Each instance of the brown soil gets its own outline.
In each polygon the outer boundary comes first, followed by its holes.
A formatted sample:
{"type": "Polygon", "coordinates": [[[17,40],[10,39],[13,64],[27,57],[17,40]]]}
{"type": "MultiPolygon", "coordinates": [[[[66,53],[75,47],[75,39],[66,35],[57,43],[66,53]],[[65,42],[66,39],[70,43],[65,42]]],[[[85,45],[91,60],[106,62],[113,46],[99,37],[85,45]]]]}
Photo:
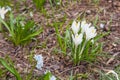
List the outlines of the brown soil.
{"type": "Polygon", "coordinates": [[[40,71],[36,69],[34,70],[35,74],[33,75],[39,76],[39,75],[44,73],[45,70],[49,70],[56,76],[62,80],[67,80],[68,77],[71,73],[72,70],[74,74],[80,73],[78,74],[89,74],[89,75],[88,79],[79,79],[82,80],[98,80],[99,75],[97,71],[99,70],[106,71],[103,69],[114,69],[116,65],[117,66],[120,65],[120,13],[120,1],[118,0],[108,0],[100,0],[100,4],[96,5],[90,2],[90,0],[81,0],[81,2],[70,1],[64,0],[62,6],[54,7],[53,11],[50,5],[47,1],[44,7],[45,7],[46,12],[47,10],[46,15],[39,11],[35,9],[35,7],[30,0],[26,0],[28,1],[23,3],[21,0],[20,7],[19,13],[15,8],[14,12],[16,15],[23,12],[24,11],[26,12],[26,16],[28,15],[30,10],[33,10],[34,17],[33,17],[37,24],[42,26],[44,30],[43,33],[38,36],[37,37],[37,42],[33,41],[28,46],[24,47],[18,46],[20,47],[15,47],[11,42],[7,41],[7,39],[3,37],[2,33],[0,33],[0,57],[5,57],[7,54],[14,62],[16,67],[21,74],[26,74],[27,72],[26,70],[31,68],[31,64],[30,63],[29,58],[32,53],[37,54],[42,54],[44,58],[44,66],[42,70],[40,71]],[[57,53],[53,50],[58,46],[57,44],[55,32],[54,27],[51,23],[56,22],[63,22],[62,31],[63,29],[64,30],[69,23],[71,21],[77,17],[81,17],[82,12],[83,14],[84,12],[86,20],[90,20],[88,21],[91,22],[96,19],[97,15],[99,19],[97,30],[98,28],[98,32],[106,32],[110,31],[110,32],[107,36],[103,37],[101,41],[104,42],[103,51],[102,55],[106,55],[112,56],[116,54],[118,55],[112,60],[111,61],[111,57],[99,57],[96,63],[90,64],[86,62],[81,62],[79,66],[73,66],[71,62],[67,57],[65,59],[60,53],[56,54],[57,53]],[[99,26],[101,23],[105,24],[105,28],[100,28],[99,26]],[[66,18],[64,21],[64,16],[66,16],[66,18]],[[112,19],[112,22],[109,21],[112,19]],[[45,16],[48,15],[50,16],[45,16]]]}

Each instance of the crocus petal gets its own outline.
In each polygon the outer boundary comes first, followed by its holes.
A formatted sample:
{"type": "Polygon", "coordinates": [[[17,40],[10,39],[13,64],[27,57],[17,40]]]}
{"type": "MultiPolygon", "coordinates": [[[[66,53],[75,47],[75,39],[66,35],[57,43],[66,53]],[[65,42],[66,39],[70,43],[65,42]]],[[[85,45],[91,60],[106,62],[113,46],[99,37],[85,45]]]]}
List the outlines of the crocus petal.
{"type": "Polygon", "coordinates": [[[74,37],[72,34],[72,38],[75,45],[78,46],[80,44],[81,44],[83,36],[83,34],[78,34],[80,35],[76,34],[75,35],[74,37]]]}
{"type": "Polygon", "coordinates": [[[86,40],[89,40],[93,38],[97,35],[95,27],[91,26],[93,27],[87,27],[85,32],[86,34],[86,40]]]}
{"type": "Polygon", "coordinates": [[[74,20],[71,27],[74,34],[77,34],[79,32],[80,28],[80,22],[78,22],[78,23],[74,20]]]}
{"type": "Polygon", "coordinates": [[[1,18],[4,19],[5,18],[4,14],[1,14],[1,18]]]}
{"type": "Polygon", "coordinates": [[[82,22],[81,25],[81,30],[82,28],[81,32],[84,33],[85,32],[87,28],[91,26],[91,23],[87,24],[89,23],[82,22]]]}
{"type": "Polygon", "coordinates": [[[86,23],[85,19],[84,21],[81,22],[81,27],[83,27],[86,23]]]}

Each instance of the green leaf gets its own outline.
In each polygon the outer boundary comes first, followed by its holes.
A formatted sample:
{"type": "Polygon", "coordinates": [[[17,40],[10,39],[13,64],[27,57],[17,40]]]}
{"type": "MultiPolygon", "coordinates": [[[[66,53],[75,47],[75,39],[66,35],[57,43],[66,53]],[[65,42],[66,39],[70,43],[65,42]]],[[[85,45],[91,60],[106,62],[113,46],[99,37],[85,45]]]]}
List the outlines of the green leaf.
{"type": "Polygon", "coordinates": [[[33,0],[33,3],[36,5],[37,9],[41,9],[44,5],[46,0],[33,0]]]}
{"type": "Polygon", "coordinates": [[[19,73],[18,73],[14,67],[12,67],[9,65],[8,64],[4,59],[0,58],[0,61],[3,66],[15,76],[17,80],[22,80],[22,78],[21,78],[19,73]]]}

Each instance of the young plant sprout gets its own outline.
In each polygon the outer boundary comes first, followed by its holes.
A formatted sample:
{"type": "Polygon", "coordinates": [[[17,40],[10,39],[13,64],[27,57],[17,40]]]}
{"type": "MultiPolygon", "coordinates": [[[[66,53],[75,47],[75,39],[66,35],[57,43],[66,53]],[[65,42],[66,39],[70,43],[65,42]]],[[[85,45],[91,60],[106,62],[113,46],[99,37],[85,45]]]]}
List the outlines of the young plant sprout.
{"type": "Polygon", "coordinates": [[[53,76],[51,72],[47,70],[46,72],[45,70],[44,80],[57,80],[57,79],[54,75],[53,76]]]}
{"type": "MultiPolygon", "coordinates": [[[[14,16],[11,10],[9,16],[7,20],[4,20],[4,15],[8,10],[9,9],[5,10],[4,6],[1,10],[1,14],[2,12],[4,13],[2,14],[1,15],[2,18],[0,18],[0,23],[4,25],[4,26],[7,30],[10,36],[8,36],[8,39],[13,42],[13,43],[15,46],[22,45],[24,46],[32,41],[33,38],[38,35],[42,32],[42,28],[40,27],[39,29],[38,26],[36,26],[35,22],[32,20],[28,20],[26,21],[25,17],[20,15],[19,15],[15,17],[14,16]]],[[[1,26],[1,30],[2,32],[2,28],[1,26]]]]}
{"type": "Polygon", "coordinates": [[[56,78],[53,74],[50,78],[50,80],[56,80],[56,78]]]}
{"type": "Polygon", "coordinates": [[[36,67],[37,69],[41,70],[43,66],[43,59],[42,55],[35,55],[34,58],[37,62],[36,67]]]}

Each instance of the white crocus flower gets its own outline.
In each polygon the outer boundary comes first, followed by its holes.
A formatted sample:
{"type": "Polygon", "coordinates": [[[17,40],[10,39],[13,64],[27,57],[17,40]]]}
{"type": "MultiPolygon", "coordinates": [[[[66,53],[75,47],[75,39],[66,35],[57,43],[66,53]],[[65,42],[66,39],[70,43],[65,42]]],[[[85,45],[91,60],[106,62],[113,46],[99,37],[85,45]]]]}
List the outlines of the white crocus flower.
{"type": "Polygon", "coordinates": [[[37,62],[36,67],[37,69],[41,70],[43,66],[43,59],[42,55],[35,55],[34,58],[37,62]]]}
{"type": "Polygon", "coordinates": [[[5,17],[5,15],[8,11],[8,9],[5,9],[5,7],[1,8],[0,9],[0,16],[3,20],[5,17]]]}
{"type": "Polygon", "coordinates": [[[73,31],[74,34],[77,34],[79,32],[80,28],[80,22],[78,22],[78,23],[74,20],[71,27],[73,31]]]}
{"type": "Polygon", "coordinates": [[[97,35],[95,27],[86,27],[85,33],[86,35],[86,40],[89,40],[93,38],[97,35]]]}
{"type": "Polygon", "coordinates": [[[78,34],[80,35],[76,34],[74,35],[72,35],[73,42],[74,42],[77,47],[79,44],[81,44],[83,36],[83,34],[78,34]]]}
{"type": "Polygon", "coordinates": [[[86,28],[91,26],[91,23],[87,24],[89,23],[86,23],[86,21],[82,21],[81,24],[81,31],[83,34],[86,30],[86,28]]]}
{"type": "Polygon", "coordinates": [[[83,21],[81,21],[81,28],[83,28],[85,26],[86,22],[85,20],[83,21]]]}

